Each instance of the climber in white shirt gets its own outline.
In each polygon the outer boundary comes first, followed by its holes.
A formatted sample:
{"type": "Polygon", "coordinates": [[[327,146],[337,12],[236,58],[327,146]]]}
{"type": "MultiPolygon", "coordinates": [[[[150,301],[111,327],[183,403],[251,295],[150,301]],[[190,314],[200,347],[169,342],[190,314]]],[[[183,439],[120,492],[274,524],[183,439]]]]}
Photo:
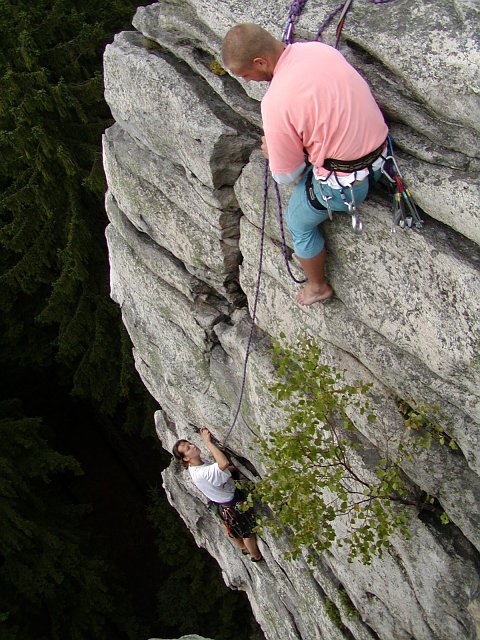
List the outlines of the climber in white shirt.
{"type": "Polygon", "coordinates": [[[217,505],[219,514],[224,522],[227,534],[245,555],[250,554],[252,562],[257,562],[263,559],[257,544],[255,535],[252,530],[255,523],[252,510],[244,511],[237,509],[244,498],[236,487],[231,475],[232,467],[224,453],[212,442],[210,431],[204,427],[199,430],[200,436],[216,462],[212,464],[207,464],[202,460],[200,448],[187,440],[182,439],[176,442],[173,448],[173,454],[183,467],[188,468],[192,480],[195,485],[207,498],[211,502],[217,505]]]}

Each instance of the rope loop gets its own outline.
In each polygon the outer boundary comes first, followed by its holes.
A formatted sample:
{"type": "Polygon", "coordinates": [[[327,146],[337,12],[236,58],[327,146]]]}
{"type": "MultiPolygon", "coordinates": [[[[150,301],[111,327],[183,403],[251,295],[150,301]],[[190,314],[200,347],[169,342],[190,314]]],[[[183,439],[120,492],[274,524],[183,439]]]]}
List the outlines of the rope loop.
{"type": "Polygon", "coordinates": [[[288,253],[287,246],[284,229],[283,215],[281,199],[281,196],[278,185],[275,181],[275,190],[277,199],[278,211],[279,223],[282,241],[282,251],[287,271],[290,277],[295,283],[299,284],[303,284],[307,282],[307,279],[300,280],[296,278],[293,274],[291,270],[288,253]]]}

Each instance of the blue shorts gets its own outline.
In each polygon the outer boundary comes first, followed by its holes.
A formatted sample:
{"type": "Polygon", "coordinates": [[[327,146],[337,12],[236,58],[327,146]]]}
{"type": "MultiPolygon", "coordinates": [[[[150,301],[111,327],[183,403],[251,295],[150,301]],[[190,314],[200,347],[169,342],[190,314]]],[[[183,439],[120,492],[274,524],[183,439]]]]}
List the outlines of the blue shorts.
{"type": "MultiPolygon", "coordinates": [[[[295,253],[298,257],[307,259],[314,257],[320,253],[324,247],[324,239],[318,226],[328,218],[328,210],[317,209],[312,206],[307,198],[305,183],[309,173],[313,170],[310,166],[304,174],[295,189],[290,199],[286,214],[286,224],[291,235],[295,253]]],[[[332,196],[329,201],[331,210],[335,212],[348,212],[348,207],[346,203],[351,201],[351,192],[349,186],[343,189],[346,202],[341,199],[341,189],[333,189],[313,178],[312,182],[315,194],[320,203],[326,206],[325,198],[332,196]]],[[[356,206],[364,201],[368,193],[369,185],[368,179],[352,187],[356,206]]],[[[374,175],[374,179],[379,179],[381,172],[377,170],[374,175]]]]}

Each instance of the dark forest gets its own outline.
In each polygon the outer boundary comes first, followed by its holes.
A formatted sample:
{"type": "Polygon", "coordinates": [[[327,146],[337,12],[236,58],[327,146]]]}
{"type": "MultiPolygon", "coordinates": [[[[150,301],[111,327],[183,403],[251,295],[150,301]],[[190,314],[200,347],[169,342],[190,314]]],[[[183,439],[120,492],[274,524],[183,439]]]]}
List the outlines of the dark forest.
{"type": "Polygon", "coordinates": [[[153,415],[158,406],[145,390],[134,368],[129,338],[122,325],[119,310],[109,297],[109,268],[104,231],[108,221],[104,209],[105,184],[102,167],[101,134],[113,121],[103,98],[102,55],[106,44],[121,30],[128,29],[137,4],[124,0],[63,0],[28,3],[0,0],[1,41],[0,132],[0,634],[3,640],[124,640],[198,633],[218,640],[251,638],[251,613],[245,596],[226,590],[215,562],[198,548],[162,493],[160,473],[170,460],[154,438],[153,415]]]}

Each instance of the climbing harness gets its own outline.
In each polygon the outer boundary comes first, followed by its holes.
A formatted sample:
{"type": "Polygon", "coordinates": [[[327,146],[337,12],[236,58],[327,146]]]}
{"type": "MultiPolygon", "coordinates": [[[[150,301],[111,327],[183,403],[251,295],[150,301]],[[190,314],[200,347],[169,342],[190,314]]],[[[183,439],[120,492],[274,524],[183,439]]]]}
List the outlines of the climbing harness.
{"type": "Polygon", "coordinates": [[[244,511],[238,507],[244,501],[246,496],[243,491],[236,489],[233,499],[227,503],[216,503],[212,501],[207,502],[209,507],[216,507],[218,513],[224,524],[229,537],[243,538],[251,534],[256,522],[253,510],[251,508],[246,511],[244,511]]]}
{"type": "Polygon", "coordinates": [[[373,164],[382,154],[388,141],[384,140],[375,150],[356,160],[339,160],[328,158],[324,159],[323,167],[330,171],[339,171],[347,173],[352,173],[361,169],[367,168],[373,164]]]}
{"type": "Polygon", "coordinates": [[[423,220],[421,219],[412,197],[405,185],[393,152],[393,145],[390,136],[387,139],[387,156],[382,156],[384,159],[382,173],[385,177],[392,193],[393,207],[392,232],[395,232],[397,226],[403,229],[409,229],[413,227],[420,229],[423,225],[423,220]]]}
{"type": "MultiPolygon", "coordinates": [[[[363,224],[359,213],[357,209],[353,189],[353,185],[343,186],[338,179],[336,172],[353,173],[362,169],[368,169],[369,173],[369,179],[373,175],[373,171],[372,167],[373,163],[381,157],[386,145],[386,140],[375,149],[375,150],[356,160],[338,160],[330,158],[326,158],[322,166],[330,171],[329,177],[333,174],[337,181],[340,198],[347,209],[348,214],[351,216],[353,233],[361,233],[363,229],[363,224]],[[350,193],[350,198],[347,197],[347,189],[350,193]]],[[[310,169],[306,182],[307,197],[311,205],[318,210],[323,209],[327,209],[330,221],[332,218],[332,212],[329,201],[332,199],[333,195],[327,196],[323,195],[322,202],[320,202],[315,194],[313,187],[313,171],[310,169]]]]}

